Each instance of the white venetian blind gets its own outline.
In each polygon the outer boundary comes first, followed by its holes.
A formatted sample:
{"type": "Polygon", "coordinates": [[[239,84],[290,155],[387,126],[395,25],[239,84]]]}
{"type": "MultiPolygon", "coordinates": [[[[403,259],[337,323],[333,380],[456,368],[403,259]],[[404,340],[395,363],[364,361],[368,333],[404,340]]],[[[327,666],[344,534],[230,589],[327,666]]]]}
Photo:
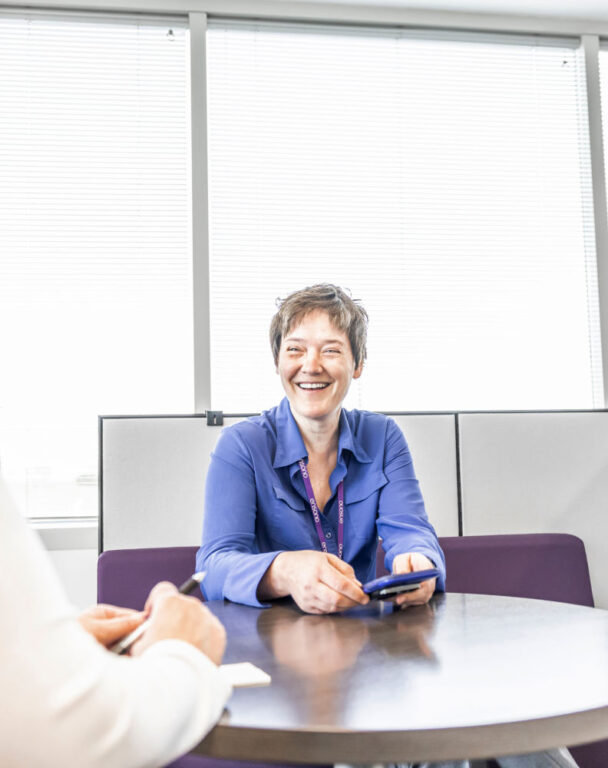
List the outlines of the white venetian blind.
{"type": "Polygon", "coordinates": [[[603,144],[605,180],[608,182],[608,89],[608,39],[600,41],[599,61],[601,102],[603,144]]]}
{"type": "Polygon", "coordinates": [[[97,415],[105,413],[157,413],[190,411],[193,407],[188,70],[188,31],[181,20],[5,13],[0,19],[0,463],[24,510],[30,517],[92,515],[97,513],[97,415]]]}
{"type": "Polygon", "coordinates": [[[281,395],[266,336],[276,297],[314,282],[331,281],[349,288],[363,302],[371,317],[367,368],[346,405],[385,410],[584,408],[603,405],[595,258],[582,60],[575,41],[271,23],[212,21],[208,34],[212,390],[213,406],[229,411],[256,411],[274,404],[281,395]]]}

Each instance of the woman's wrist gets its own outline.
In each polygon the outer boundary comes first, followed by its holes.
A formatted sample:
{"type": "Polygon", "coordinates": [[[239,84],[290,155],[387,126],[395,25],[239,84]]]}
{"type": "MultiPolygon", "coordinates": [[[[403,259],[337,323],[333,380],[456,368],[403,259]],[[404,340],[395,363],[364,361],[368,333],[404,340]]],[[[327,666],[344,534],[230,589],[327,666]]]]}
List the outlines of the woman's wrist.
{"type": "Polygon", "coordinates": [[[289,575],[289,552],[280,552],[273,560],[259,583],[257,591],[257,599],[262,600],[283,597],[291,594],[289,575]]]}

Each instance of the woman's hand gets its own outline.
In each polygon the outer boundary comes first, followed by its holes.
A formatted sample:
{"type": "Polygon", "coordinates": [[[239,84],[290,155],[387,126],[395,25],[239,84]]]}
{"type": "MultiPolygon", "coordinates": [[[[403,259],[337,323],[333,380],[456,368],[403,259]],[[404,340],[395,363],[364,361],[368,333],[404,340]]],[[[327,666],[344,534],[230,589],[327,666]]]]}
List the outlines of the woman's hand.
{"type": "Polygon", "coordinates": [[[356,578],[352,567],[334,555],[311,550],[303,550],[281,553],[276,557],[261,581],[258,590],[258,595],[261,600],[276,597],[291,595],[300,609],[308,613],[317,614],[338,612],[369,602],[368,596],[362,591],[360,582],[356,578]]]}
{"type": "Polygon", "coordinates": [[[144,619],[144,613],[129,609],[103,604],[99,604],[91,607],[81,613],[78,618],[80,625],[103,646],[108,647],[138,627],[144,619]]]}
{"type": "MultiPolygon", "coordinates": [[[[431,569],[435,567],[433,563],[425,556],[420,553],[403,553],[394,557],[392,570],[393,574],[402,573],[407,573],[424,570],[431,569]]],[[[401,606],[418,605],[426,604],[430,599],[435,591],[436,579],[423,581],[418,589],[402,593],[396,596],[393,601],[397,605],[401,606]]]]}

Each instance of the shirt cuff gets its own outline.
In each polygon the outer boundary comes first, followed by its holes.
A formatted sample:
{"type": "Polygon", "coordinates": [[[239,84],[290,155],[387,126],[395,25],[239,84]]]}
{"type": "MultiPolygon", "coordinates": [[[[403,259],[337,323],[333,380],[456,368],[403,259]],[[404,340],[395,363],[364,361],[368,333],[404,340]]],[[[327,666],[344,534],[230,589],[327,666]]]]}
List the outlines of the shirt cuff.
{"type": "Polygon", "coordinates": [[[224,589],[224,597],[232,601],[259,608],[269,607],[270,603],[261,603],[257,596],[258,587],[264,575],[276,557],[281,554],[281,550],[272,552],[253,555],[248,557],[247,569],[241,567],[232,571],[227,578],[224,589]]]}

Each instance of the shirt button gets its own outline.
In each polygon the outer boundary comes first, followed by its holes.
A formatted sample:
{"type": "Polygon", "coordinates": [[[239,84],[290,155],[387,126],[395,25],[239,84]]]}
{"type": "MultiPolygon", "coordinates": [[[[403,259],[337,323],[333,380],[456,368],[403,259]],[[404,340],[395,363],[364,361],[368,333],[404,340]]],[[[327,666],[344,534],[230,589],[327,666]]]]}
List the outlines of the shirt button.
{"type": "Polygon", "coordinates": [[[330,539],[332,537],[332,533],[330,532],[328,532],[325,534],[327,539],[330,539]]]}

